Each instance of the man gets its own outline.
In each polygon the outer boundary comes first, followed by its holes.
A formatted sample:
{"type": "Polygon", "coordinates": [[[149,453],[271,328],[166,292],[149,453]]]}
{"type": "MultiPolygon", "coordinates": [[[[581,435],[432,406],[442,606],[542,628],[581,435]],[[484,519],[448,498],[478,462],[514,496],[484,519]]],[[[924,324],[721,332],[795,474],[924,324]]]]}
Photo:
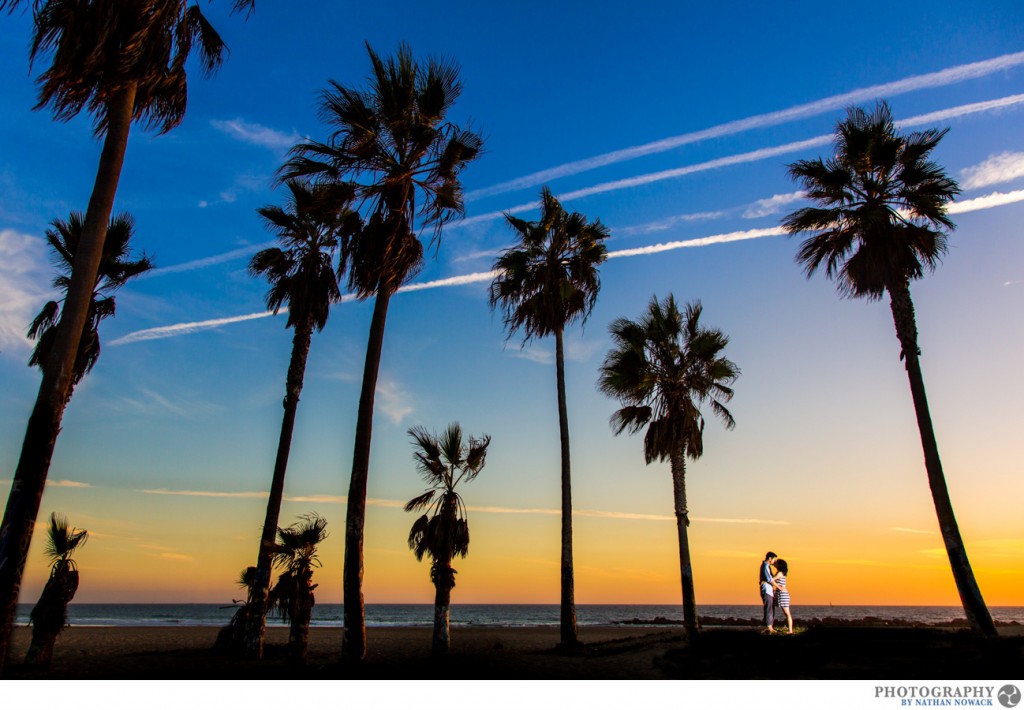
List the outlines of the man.
{"type": "Polygon", "coordinates": [[[768,633],[774,633],[773,625],[774,621],[774,596],[777,585],[774,581],[771,567],[777,559],[777,555],[773,552],[769,551],[760,567],[759,579],[760,591],[763,604],[763,621],[766,627],[768,633]]]}

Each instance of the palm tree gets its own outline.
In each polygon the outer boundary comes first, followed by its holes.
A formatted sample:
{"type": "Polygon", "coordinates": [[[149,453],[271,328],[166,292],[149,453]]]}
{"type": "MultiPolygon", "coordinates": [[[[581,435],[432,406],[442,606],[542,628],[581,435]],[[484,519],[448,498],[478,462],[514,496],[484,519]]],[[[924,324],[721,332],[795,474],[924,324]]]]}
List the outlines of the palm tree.
{"type": "MultiPolygon", "coordinates": [[[[2,671],[26,558],[64,408],[75,373],[75,364],[88,317],[90,303],[132,123],[137,120],[163,134],[181,122],[186,108],[186,59],[197,50],[202,71],[211,75],[222,61],[225,46],[196,4],[189,5],[186,0],[95,0],[86,4],[63,0],[36,0],[33,5],[34,29],[30,51],[31,62],[47,57],[50,65],[38,76],[39,100],[35,108],[51,107],[57,120],[67,121],[85,110],[93,116],[96,135],[105,138],[64,305],[55,332],[52,350],[43,366],[43,377],[27,429],[0,530],[0,579],[0,667],[2,671]]],[[[19,0],[0,0],[0,10],[22,4],[19,0]]],[[[253,8],[253,0],[235,2],[236,9],[253,8]]]]}
{"type": "Polygon", "coordinates": [[[51,663],[55,641],[67,623],[67,607],[79,587],[79,575],[76,564],[72,557],[75,551],[87,542],[88,534],[86,530],[69,527],[67,518],[54,512],[50,517],[47,542],[43,552],[52,563],[50,574],[39,600],[29,615],[33,628],[33,637],[25,659],[25,665],[47,669],[51,663]]]}
{"type": "Polygon", "coordinates": [[[274,563],[285,568],[270,594],[270,599],[284,621],[290,621],[289,650],[289,662],[297,664],[305,663],[308,645],[309,626],[315,599],[313,592],[318,585],[312,584],[313,569],[320,566],[316,548],[327,536],[326,530],[327,521],[315,513],[300,516],[299,522],[290,527],[277,529],[277,543],[274,555],[274,563]]]}
{"type": "Polygon", "coordinates": [[[408,432],[417,448],[414,454],[419,472],[429,487],[426,492],[408,502],[405,507],[406,512],[425,511],[412,525],[407,542],[419,561],[426,555],[432,560],[430,575],[435,588],[435,598],[432,651],[435,656],[446,656],[450,650],[450,629],[449,625],[451,590],[455,585],[455,572],[450,563],[456,555],[464,558],[469,552],[469,532],[466,507],[456,489],[459,483],[472,481],[484,467],[490,437],[486,435],[479,439],[471,437],[464,443],[461,426],[457,422],[449,425],[444,433],[438,436],[421,427],[411,428],[408,432]]]}
{"type": "Polygon", "coordinates": [[[343,204],[334,203],[325,190],[297,180],[289,180],[286,184],[291,194],[286,208],[268,206],[260,209],[259,213],[269,228],[276,232],[282,246],[262,250],[252,258],[249,269],[253,276],[265,276],[271,285],[266,298],[268,305],[276,314],[283,305],[288,309],[287,327],[294,328],[291,356],[287,374],[284,413],[261,541],[257,559],[255,583],[250,588],[244,652],[248,657],[261,658],[265,627],[266,597],[269,586],[275,534],[277,530],[294,424],[313,332],[324,329],[329,316],[330,306],[341,298],[333,260],[344,230],[358,229],[360,219],[343,204]]]}
{"type": "Polygon", "coordinates": [[[326,142],[307,141],[295,147],[281,174],[286,178],[307,177],[326,184],[351,183],[364,214],[366,227],[343,244],[342,259],[349,272],[349,286],[361,299],[375,297],[357,417],[354,450],[347,506],[344,570],[344,615],[343,658],[359,662],[365,658],[365,612],[362,591],[364,526],[374,401],[389,300],[396,290],[412,276],[422,263],[424,248],[416,231],[432,230],[431,245],[438,245],[443,224],[464,213],[460,172],[481,153],[482,139],[476,134],[453,124],[445,118],[461,92],[457,65],[447,60],[415,61],[409,46],[402,44],[395,57],[383,59],[367,44],[372,70],[369,89],[359,90],[331,81],[321,100],[321,114],[333,130],[326,142]]]}
{"type": "Polygon", "coordinates": [[[506,221],[514,230],[520,244],[503,252],[492,265],[498,273],[490,287],[490,304],[492,309],[501,307],[509,337],[521,330],[524,336],[523,345],[532,339],[554,334],[556,347],[556,380],[561,452],[561,565],[560,644],[568,649],[578,645],[574,590],[569,432],[565,388],[563,334],[566,327],[577,321],[584,323],[595,305],[600,287],[598,266],[608,258],[604,241],[610,234],[601,221],[587,222],[586,217],[576,212],[568,214],[546,186],[541,191],[541,217],[539,222],[527,222],[506,213],[506,221]]]}
{"type": "Polygon", "coordinates": [[[689,635],[697,634],[698,628],[692,568],[688,541],[689,512],[685,486],[686,458],[696,461],[702,456],[705,419],[700,406],[705,405],[731,430],[736,423],[724,404],[734,396],[730,384],[739,376],[739,368],[721,354],[729,340],[720,330],[705,328],[699,324],[702,307],[699,301],[687,305],[681,313],[671,293],[662,303],[653,297],[645,314],[636,322],[620,317],[609,326],[614,346],[605,359],[598,382],[600,390],[623,405],[610,419],[616,435],[625,430],[635,433],[647,426],[643,448],[646,463],[669,460],[672,474],[679,549],[684,625],[689,635]]]}
{"type": "MultiPolygon", "coordinates": [[[[151,269],[154,265],[144,253],[138,260],[131,260],[129,243],[134,235],[134,220],[128,213],[121,213],[113,218],[109,224],[94,289],[91,295],[85,329],[81,338],[67,400],[71,398],[74,388],[95,365],[101,352],[98,330],[100,321],[115,314],[116,306],[114,293],[131,279],[151,269]]],[[[45,234],[59,272],[52,285],[66,295],[76,260],[83,231],[84,218],[81,212],[71,212],[67,221],[56,218],[45,234]]],[[[53,350],[56,333],[56,325],[60,317],[61,305],[59,301],[48,301],[31,324],[27,335],[38,342],[27,364],[42,368],[53,350]]]]}
{"type": "Polygon", "coordinates": [[[908,284],[936,268],[947,249],[947,232],[955,227],[947,215],[947,205],[959,192],[959,187],[930,156],[947,131],[935,129],[903,135],[896,131],[889,106],[880,101],[871,113],[859,108],[849,108],[845,119],[837,124],[833,156],[829,159],[795,161],[789,167],[789,175],[804,186],[808,196],[817,205],[796,210],[785,218],[783,225],[790,234],[809,232],[796,257],[809,279],[822,265],[828,278],[835,280],[841,296],[880,300],[888,292],[895,327],[908,377],[924,454],[926,471],[943,539],[967,619],[974,630],[989,636],[997,634],[970,565],[949,497],[929,411],[921,367],[915,313],[908,284]]]}

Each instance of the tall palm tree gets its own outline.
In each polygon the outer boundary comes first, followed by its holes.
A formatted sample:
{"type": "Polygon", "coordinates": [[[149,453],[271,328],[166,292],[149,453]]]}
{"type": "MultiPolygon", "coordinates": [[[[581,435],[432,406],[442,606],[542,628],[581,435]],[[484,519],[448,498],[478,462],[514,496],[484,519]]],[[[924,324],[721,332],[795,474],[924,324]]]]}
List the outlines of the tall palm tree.
{"type": "Polygon", "coordinates": [[[841,296],[878,300],[887,294],[909,381],[924,454],[927,475],[943,539],[966,616],[973,630],[986,635],[997,634],[970,565],[949,497],[929,411],[921,367],[915,312],[908,284],[936,268],[947,249],[947,232],[955,227],[947,214],[947,205],[959,192],[959,187],[931,157],[947,130],[931,130],[901,134],[896,130],[888,104],[880,101],[871,113],[861,108],[848,108],[846,118],[837,125],[832,158],[797,161],[788,166],[790,177],[802,184],[815,206],[798,209],[784,219],[783,225],[790,234],[811,233],[801,245],[796,258],[809,278],[823,265],[826,276],[835,281],[841,296]]]}
{"type": "Polygon", "coordinates": [[[475,133],[447,121],[447,114],[462,91],[456,63],[435,59],[417,63],[409,46],[402,44],[394,57],[383,59],[367,44],[372,70],[369,89],[359,90],[332,81],[321,97],[321,115],[333,131],[325,142],[307,141],[294,147],[292,157],[280,171],[285,178],[306,177],[328,184],[351,183],[367,225],[343,245],[342,259],[349,272],[349,287],[362,299],[375,296],[358,410],[347,510],[344,565],[344,615],[343,658],[359,662],[365,658],[365,612],[362,591],[364,526],[374,400],[389,301],[394,292],[414,274],[423,261],[424,248],[417,231],[432,230],[431,245],[439,244],[442,225],[464,212],[460,172],[481,153],[482,139],[475,133]]]}
{"type": "Polygon", "coordinates": [[[251,275],[265,277],[272,285],[266,297],[268,307],[277,313],[283,305],[289,310],[286,327],[295,329],[286,382],[286,393],[283,403],[284,411],[264,525],[257,560],[254,584],[250,586],[244,654],[258,659],[262,657],[266,610],[266,598],[269,587],[275,535],[278,525],[291,442],[313,331],[321,331],[327,323],[331,305],[341,299],[334,259],[343,231],[359,228],[359,216],[350,211],[345,202],[336,203],[337,194],[325,195],[326,190],[295,179],[286,183],[290,196],[286,207],[268,206],[260,209],[259,213],[268,227],[277,234],[282,246],[261,250],[251,260],[249,268],[251,275]]]}
{"type": "MultiPolygon", "coordinates": [[[[29,56],[32,62],[47,58],[50,65],[38,76],[39,98],[36,108],[50,107],[58,120],[67,121],[85,110],[93,116],[96,135],[105,138],[65,303],[55,331],[53,348],[43,367],[43,378],[29,421],[0,530],[0,650],[0,667],[2,671],[26,558],[64,408],[74,376],[79,345],[88,319],[90,303],[132,123],[137,120],[163,134],[181,122],[185,111],[187,82],[186,61],[195,51],[205,74],[212,74],[222,61],[225,46],[196,4],[189,5],[186,0],[95,0],[86,4],[64,0],[35,0],[32,4],[35,23],[29,56]]],[[[0,0],[0,9],[21,5],[20,0],[0,0]]],[[[235,3],[236,9],[253,8],[253,0],[235,3]]]]}
{"type": "MultiPolygon", "coordinates": [[[[130,242],[134,234],[134,219],[127,213],[121,213],[113,218],[109,224],[94,288],[91,295],[85,329],[81,338],[67,399],[71,398],[74,388],[95,365],[99,358],[101,349],[98,328],[100,321],[115,314],[116,306],[114,293],[131,279],[151,269],[154,265],[144,253],[139,259],[131,260],[130,242]]],[[[55,219],[45,234],[59,272],[52,285],[66,296],[83,232],[84,218],[81,212],[71,212],[68,220],[55,219]]],[[[48,301],[31,323],[27,336],[37,341],[28,364],[42,369],[54,346],[57,323],[60,317],[61,305],[60,301],[48,301]]]]}
{"type": "Polygon", "coordinates": [[[721,354],[729,340],[720,330],[702,327],[699,322],[702,307],[699,301],[687,305],[681,313],[671,293],[662,303],[653,297],[646,312],[636,322],[620,317],[609,326],[614,345],[602,366],[598,386],[603,393],[618,400],[623,406],[612,415],[611,424],[617,435],[626,430],[635,433],[646,427],[644,454],[646,463],[670,461],[679,549],[684,625],[690,635],[698,632],[695,594],[688,536],[689,512],[685,486],[686,458],[695,461],[702,456],[705,419],[700,407],[705,404],[730,430],[736,425],[725,404],[734,396],[730,385],[740,375],[737,366],[721,354]]]}
{"type": "Polygon", "coordinates": [[[327,536],[326,529],[327,521],[315,513],[300,516],[299,522],[288,528],[278,528],[274,562],[285,568],[270,594],[270,599],[285,621],[290,621],[289,650],[289,662],[302,665],[306,660],[310,622],[315,599],[314,590],[318,585],[312,584],[313,568],[321,566],[316,548],[327,536]]]}
{"type": "Polygon", "coordinates": [[[484,467],[490,437],[486,435],[479,439],[471,437],[464,443],[461,426],[457,422],[449,425],[446,431],[439,436],[421,427],[411,428],[408,432],[417,448],[414,454],[418,470],[429,488],[424,493],[408,502],[405,507],[406,512],[425,511],[412,525],[407,542],[419,561],[426,555],[432,560],[430,575],[435,588],[435,597],[432,652],[435,656],[446,656],[450,650],[450,601],[456,573],[450,564],[456,555],[464,557],[468,554],[469,532],[466,509],[460,494],[455,491],[459,483],[472,481],[484,467]]]}
{"type": "Polygon", "coordinates": [[[72,558],[75,551],[87,542],[88,534],[87,530],[70,527],[67,518],[54,512],[50,517],[47,541],[43,553],[52,562],[51,571],[39,600],[30,613],[30,618],[33,628],[33,637],[25,659],[25,665],[48,669],[52,660],[53,649],[58,636],[67,624],[67,606],[74,596],[79,585],[79,576],[76,563],[72,558]]]}
{"type": "Polygon", "coordinates": [[[575,322],[585,322],[596,302],[600,288],[598,266],[607,259],[607,251],[604,241],[610,234],[600,220],[588,222],[585,216],[576,212],[568,214],[546,186],[541,191],[541,219],[537,222],[528,222],[506,213],[506,220],[516,233],[518,244],[502,253],[492,266],[498,273],[490,287],[490,304],[492,309],[501,308],[509,337],[522,330],[524,346],[531,339],[554,335],[556,347],[556,378],[561,454],[561,559],[560,642],[566,648],[578,645],[574,589],[569,431],[565,387],[563,334],[566,327],[575,322]]]}

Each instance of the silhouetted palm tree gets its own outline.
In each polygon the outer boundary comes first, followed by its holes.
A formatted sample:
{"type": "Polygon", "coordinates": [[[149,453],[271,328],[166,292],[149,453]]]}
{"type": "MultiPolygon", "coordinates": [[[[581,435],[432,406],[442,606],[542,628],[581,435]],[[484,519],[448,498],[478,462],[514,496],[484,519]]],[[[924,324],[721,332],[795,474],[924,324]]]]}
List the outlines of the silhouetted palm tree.
{"type": "Polygon", "coordinates": [[[262,656],[266,609],[266,597],[269,586],[275,534],[277,530],[293,430],[313,331],[323,329],[328,319],[331,305],[341,299],[334,260],[344,230],[358,229],[359,216],[349,211],[345,203],[336,204],[324,190],[296,180],[286,182],[290,197],[286,207],[267,206],[258,210],[268,227],[277,233],[281,246],[262,250],[253,257],[249,266],[252,276],[265,276],[271,285],[266,298],[268,305],[276,314],[283,305],[288,309],[287,327],[294,328],[292,351],[287,374],[284,413],[254,580],[249,601],[248,622],[244,651],[247,656],[258,658],[262,656]]]}
{"type": "Polygon", "coordinates": [[[285,568],[270,594],[270,600],[280,613],[284,621],[290,621],[289,650],[289,661],[298,664],[305,663],[308,645],[309,628],[313,607],[315,603],[314,590],[318,585],[312,584],[313,569],[320,566],[316,548],[327,536],[326,530],[327,521],[313,512],[299,517],[299,522],[288,528],[279,528],[277,532],[277,544],[274,556],[275,563],[285,568]]]}
{"type": "Polygon", "coordinates": [[[79,585],[79,575],[76,564],[72,557],[75,551],[87,542],[88,534],[86,530],[69,527],[66,517],[52,512],[44,554],[52,563],[50,574],[39,600],[30,613],[30,618],[33,628],[33,637],[25,659],[25,665],[47,669],[51,663],[54,646],[58,636],[67,624],[67,606],[74,596],[79,585]]]}
{"type": "Polygon", "coordinates": [[[519,243],[515,247],[505,250],[495,261],[493,267],[498,273],[490,288],[490,302],[492,309],[501,307],[509,337],[521,329],[524,345],[532,339],[554,334],[556,347],[556,380],[561,449],[561,567],[560,634],[561,644],[568,647],[578,645],[575,607],[572,538],[572,515],[569,436],[565,388],[563,335],[565,327],[577,321],[584,323],[596,303],[600,285],[598,266],[608,258],[604,240],[610,235],[601,221],[587,222],[586,217],[576,212],[569,214],[544,186],[541,193],[541,219],[537,222],[528,222],[506,213],[507,223],[515,230],[519,243]]]}
{"type": "MultiPolygon", "coordinates": [[[[113,294],[129,280],[151,269],[153,263],[143,254],[138,260],[131,260],[130,242],[134,234],[134,221],[128,213],[121,213],[113,218],[109,224],[97,275],[95,287],[91,295],[85,329],[81,338],[68,395],[69,402],[75,387],[97,362],[101,351],[98,329],[100,321],[115,314],[116,304],[113,294]]],[[[63,293],[67,293],[83,230],[84,218],[80,212],[72,212],[67,221],[56,219],[46,234],[58,272],[52,285],[63,293]]],[[[31,324],[27,335],[38,342],[27,364],[42,369],[53,348],[61,307],[60,301],[48,301],[31,324]]]]}
{"type": "MultiPolygon", "coordinates": [[[[36,108],[51,107],[57,120],[70,120],[84,109],[93,116],[96,135],[105,137],[67,294],[35,404],[29,421],[0,530],[0,593],[0,671],[4,661],[24,566],[63,412],[74,375],[79,346],[88,319],[90,303],[132,122],[137,120],[163,134],[181,122],[186,106],[186,59],[197,51],[202,70],[209,75],[221,64],[225,44],[202,14],[199,5],[182,0],[95,0],[84,4],[59,0],[36,0],[33,5],[34,28],[30,52],[31,62],[47,57],[50,65],[38,76],[39,98],[36,108]]],[[[0,0],[0,9],[22,4],[17,0],[0,0]]],[[[251,1],[235,3],[236,9],[253,8],[251,1]]]]}
{"type": "Polygon", "coordinates": [[[924,453],[926,470],[942,536],[966,616],[973,629],[989,636],[997,633],[972,571],[950,501],[928,407],[921,367],[915,313],[908,283],[935,269],[947,249],[947,231],[955,227],[947,215],[947,205],[959,192],[959,187],[930,156],[947,130],[931,130],[903,135],[896,131],[889,106],[881,101],[872,112],[850,107],[846,118],[837,125],[832,158],[798,161],[789,166],[789,176],[801,183],[816,206],[799,209],[785,218],[783,225],[790,234],[808,232],[813,234],[802,243],[796,258],[809,278],[822,266],[843,296],[877,300],[887,293],[909,381],[924,453]]]}
{"type": "Polygon", "coordinates": [[[446,431],[438,437],[419,426],[408,431],[417,449],[414,454],[419,472],[428,486],[427,491],[406,504],[405,511],[427,511],[412,524],[407,542],[419,561],[426,555],[432,560],[430,573],[435,593],[432,653],[437,656],[446,655],[450,649],[450,608],[451,590],[455,585],[455,572],[450,563],[456,555],[464,557],[468,554],[469,532],[466,508],[456,488],[459,483],[472,481],[484,467],[490,437],[486,435],[479,439],[471,437],[464,443],[461,426],[457,422],[449,425],[446,431]]]}
{"type": "Polygon", "coordinates": [[[347,506],[344,570],[344,619],[343,656],[349,660],[363,661],[366,652],[364,600],[362,595],[363,539],[374,399],[389,301],[396,290],[412,276],[422,263],[424,248],[416,231],[433,230],[432,244],[438,243],[442,224],[464,213],[460,174],[465,165],[479,155],[482,145],[480,137],[445,120],[461,91],[457,64],[434,59],[417,63],[408,45],[401,45],[395,57],[383,59],[367,45],[372,71],[368,90],[351,89],[333,81],[321,98],[321,114],[333,130],[326,142],[307,141],[295,147],[281,174],[287,178],[308,177],[327,184],[351,183],[367,225],[344,244],[342,258],[349,271],[349,286],[361,299],[375,297],[357,418],[353,462],[347,506]]]}
{"type": "Polygon", "coordinates": [[[686,458],[696,461],[702,456],[705,419],[700,407],[705,405],[731,430],[736,423],[725,405],[734,395],[729,385],[740,375],[736,365],[721,355],[729,340],[720,330],[705,328],[699,324],[702,307],[699,301],[686,306],[682,313],[671,293],[662,303],[653,297],[646,312],[636,322],[621,317],[610,325],[614,345],[602,366],[598,386],[603,393],[618,400],[624,406],[613,414],[610,422],[617,435],[626,430],[635,433],[646,427],[644,454],[646,463],[669,460],[672,474],[679,549],[684,625],[688,633],[695,634],[698,630],[693,575],[688,539],[689,511],[685,486],[686,458]]]}

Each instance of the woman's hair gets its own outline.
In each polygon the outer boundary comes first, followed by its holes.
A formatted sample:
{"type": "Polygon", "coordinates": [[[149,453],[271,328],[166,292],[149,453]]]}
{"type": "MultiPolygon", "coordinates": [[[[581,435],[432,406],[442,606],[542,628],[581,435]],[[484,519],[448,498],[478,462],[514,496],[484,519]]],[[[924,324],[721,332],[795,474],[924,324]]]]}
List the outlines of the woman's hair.
{"type": "Polygon", "coordinates": [[[783,559],[777,559],[775,563],[775,568],[785,575],[788,575],[788,566],[787,562],[783,559]]]}

